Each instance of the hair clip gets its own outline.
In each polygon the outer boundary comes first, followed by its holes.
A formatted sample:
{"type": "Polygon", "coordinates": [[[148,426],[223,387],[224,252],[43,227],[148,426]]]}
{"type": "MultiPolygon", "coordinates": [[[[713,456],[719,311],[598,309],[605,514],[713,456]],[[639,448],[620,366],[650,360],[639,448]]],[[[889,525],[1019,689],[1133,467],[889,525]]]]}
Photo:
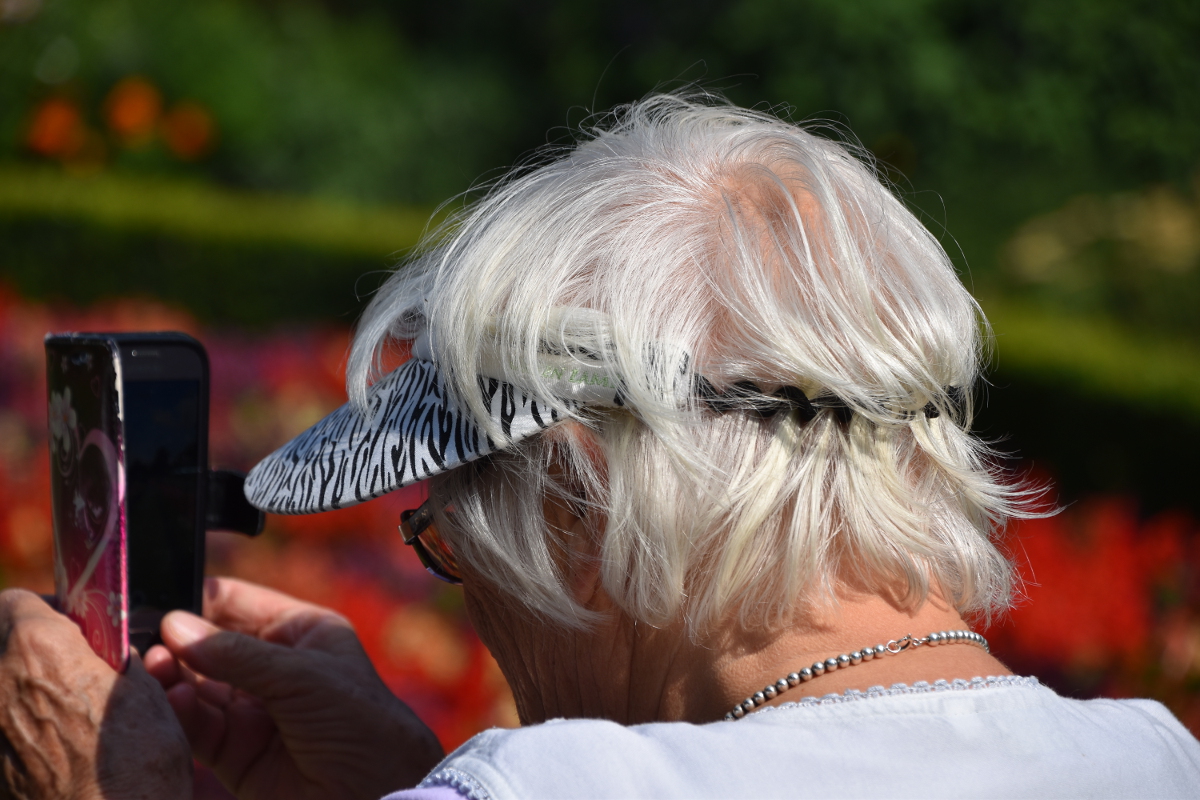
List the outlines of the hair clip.
{"type": "MultiPolygon", "coordinates": [[[[802,390],[793,386],[785,386],[770,395],[765,395],[758,386],[749,380],[738,381],[724,391],[717,391],[711,382],[698,374],[695,378],[695,394],[715,413],[722,414],[734,410],[746,410],[756,413],[760,418],[768,419],[785,409],[793,409],[799,411],[802,422],[812,421],[818,411],[802,390]]],[[[848,412],[848,408],[841,404],[842,409],[848,412]]]]}
{"type": "MultiPolygon", "coordinates": [[[[951,386],[943,388],[949,405],[956,408],[961,406],[964,398],[965,393],[962,387],[951,386]]],[[[940,416],[940,412],[936,404],[932,400],[923,407],[923,412],[927,418],[932,419],[936,418],[940,416]]]]}
{"type": "Polygon", "coordinates": [[[781,405],[775,408],[777,412],[781,407],[789,406],[798,412],[803,423],[807,423],[815,417],[817,412],[813,405],[804,392],[795,386],[785,386],[775,392],[773,396],[779,398],[781,405]]]}
{"type": "MultiPolygon", "coordinates": [[[[806,423],[812,420],[821,409],[829,409],[841,425],[848,425],[854,416],[854,409],[838,396],[829,394],[810,400],[802,390],[794,386],[785,386],[768,396],[755,384],[748,380],[738,381],[723,391],[718,391],[707,378],[696,374],[694,381],[694,393],[715,413],[722,414],[734,410],[744,410],[753,412],[763,419],[773,418],[779,411],[790,408],[798,411],[802,422],[806,423]]],[[[961,405],[964,394],[963,388],[950,386],[943,390],[950,406],[956,407],[961,405]]],[[[938,418],[941,413],[937,404],[931,400],[920,411],[929,419],[938,418]]],[[[906,418],[911,419],[912,412],[905,412],[906,418]]]]}

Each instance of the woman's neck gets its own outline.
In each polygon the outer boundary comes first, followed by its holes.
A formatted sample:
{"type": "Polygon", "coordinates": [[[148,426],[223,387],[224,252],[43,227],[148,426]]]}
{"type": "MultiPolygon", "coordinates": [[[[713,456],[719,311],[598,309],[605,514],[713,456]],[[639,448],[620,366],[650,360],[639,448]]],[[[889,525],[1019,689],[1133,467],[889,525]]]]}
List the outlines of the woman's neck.
{"type": "MultiPolygon", "coordinates": [[[[738,703],[792,673],[819,662],[912,635],[920,639],[932,632],[971,629],[958,612],[938,598],[932,598],[916,610],[900,610],[879,596],[858,596],[844,597],[836,610],[826,611],[775,636],[765,635],[758,641],[743,635],[719,652],[713,674],[720,676],[721,718],[738,703]]],[[[865,690],[873,686],[987,676],[1011,675],[1011,671],[981,647],[963,642],[939,647],[917,646],[824,674],[790,688],[764,704],[772,705],[854,689],[865,690]]],[[[711,714],[711,706],[702,713],[711,714]]]]}
{"type": "MultiPolygon", "coordinates": [[[[922,637],[931,632],[969,628],[954,609],[935,596],[916,610],[902,610],[879,596],[843,595],[836,609],[809,615],[782,630],[729,634],[699,644],[690,640],[681,626],[651,629],[613,611],[608,622],[584,632],[549,630],[545,623],[524,615],[503,613],[495,603],[487,603],[485,612],[467,597],[477,629],[498,660],[514,692],[522,722],[530,724],[557,717],[599,717],[625,724],[659,721],[711,722],[722,719],[735,705],[769,684],[816,662],[909,635],[922,637]]],[[[881,685],[1012,674],[1007,668],[977,645],[959,644],[939,647],[919,647],[826,674],[790,689],[767,704],[881,685]]]]}

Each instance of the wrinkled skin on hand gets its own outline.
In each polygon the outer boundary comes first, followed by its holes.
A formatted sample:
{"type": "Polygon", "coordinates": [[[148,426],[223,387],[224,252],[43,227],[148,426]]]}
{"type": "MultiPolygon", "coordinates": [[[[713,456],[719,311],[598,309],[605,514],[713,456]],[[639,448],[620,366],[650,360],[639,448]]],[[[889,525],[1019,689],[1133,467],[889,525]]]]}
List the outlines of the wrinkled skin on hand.
{"type": "Polygon", "coordinates": [[[187,741],[161,687],[134,656],[125,674],[118,674],[92,652],[77,625],[30,592],[15,589],[0,592],[0,797],[36,800],[162,800],[192,797],[192,764],[187,741]]]}
{"type": "Polygon", "coordinates": [[[347,620],[334,612],[252,584],[223,578],[205,582],[204,619],[184,612],[173,612],[164,619],[161,632],[165,644],[147,652],[146,667],[168,690],[168,698],[190,740],[194,755],[242,800],[375,799],[398,789],[411,788],[437,764],[444,752],[430,729],[382,683],[347,620]]]}

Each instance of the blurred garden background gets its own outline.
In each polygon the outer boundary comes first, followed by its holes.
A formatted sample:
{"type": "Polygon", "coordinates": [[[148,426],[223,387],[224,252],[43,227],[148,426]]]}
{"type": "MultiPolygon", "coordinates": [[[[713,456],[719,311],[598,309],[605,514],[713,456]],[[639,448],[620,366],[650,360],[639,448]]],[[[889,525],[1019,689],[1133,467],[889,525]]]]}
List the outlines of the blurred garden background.
{"type": "MultiPolygon", "coordinates": [[[[1011,456],[1011,470],[1050,482],[1061,516],[1013,527],[1006,540],[1027,579],[1024,603],[989,633],[1010,665],[1074,696],[1157,696],[1200,734],[1200,468],[1200,5],[1190,0],[613,0],[445,0],[437,4],[362,0],[0,0],[0,584],[48,588],[50,541],[41,338],[50,329],[182,329],[201,337],[213,356],[213,463],[243,469],[344,400],[341,379],[350,326],[380,280],[416,241],[431,213],[547,142],[564,143],[591,114],[653,91],[698,83],[738,101],[813,122],[868,147],[898,192],[942,240],[993,323],[996,347],[976,427],[1011,456]]],[[[209,572],[247,576],[337,607],[353,619],[388,684],[430,718],[449,747],[487,725],[516,722],[502,679],[464,621],[458,596],[426,579],[393,533],[401,499],[389,499],[315,518],[272,518],[260,540],[213,537],[209,572]]]]}

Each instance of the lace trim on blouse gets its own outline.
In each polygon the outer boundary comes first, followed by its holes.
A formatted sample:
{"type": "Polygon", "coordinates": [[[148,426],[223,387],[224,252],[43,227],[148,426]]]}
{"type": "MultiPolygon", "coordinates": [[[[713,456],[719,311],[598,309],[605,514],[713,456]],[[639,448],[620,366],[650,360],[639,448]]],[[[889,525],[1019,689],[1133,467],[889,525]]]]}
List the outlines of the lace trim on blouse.
{"type": "Polygon", "coordinates": [[[468,800],[491,800],[491,796],[483,786],[470,775],[454,768],[444,768],[429,775],[421,781],[418,788],[428,788],[440,786],[449,787],[468,800]]]}
{"type": "Polygon", "coordinates": [[[1035,688],[1041,685],[1036,677],[1010,675],[1000,676],[976,677],[970,680],[956,679],[949,681],[942,679],[931,684],[926,681],[919,681],[912,684],[897,683],[888,688],[879,685],[871,687],[866,690],[849,689],[842,694],[831,693],[820,697],[808,696],[799,700],[782,703],[777,706],[767,706],[756,710],[751,714],[757,714],[778,710],[815,706],[823,706],[876,698],[902,695],[998,688],[1035,688]]]}

